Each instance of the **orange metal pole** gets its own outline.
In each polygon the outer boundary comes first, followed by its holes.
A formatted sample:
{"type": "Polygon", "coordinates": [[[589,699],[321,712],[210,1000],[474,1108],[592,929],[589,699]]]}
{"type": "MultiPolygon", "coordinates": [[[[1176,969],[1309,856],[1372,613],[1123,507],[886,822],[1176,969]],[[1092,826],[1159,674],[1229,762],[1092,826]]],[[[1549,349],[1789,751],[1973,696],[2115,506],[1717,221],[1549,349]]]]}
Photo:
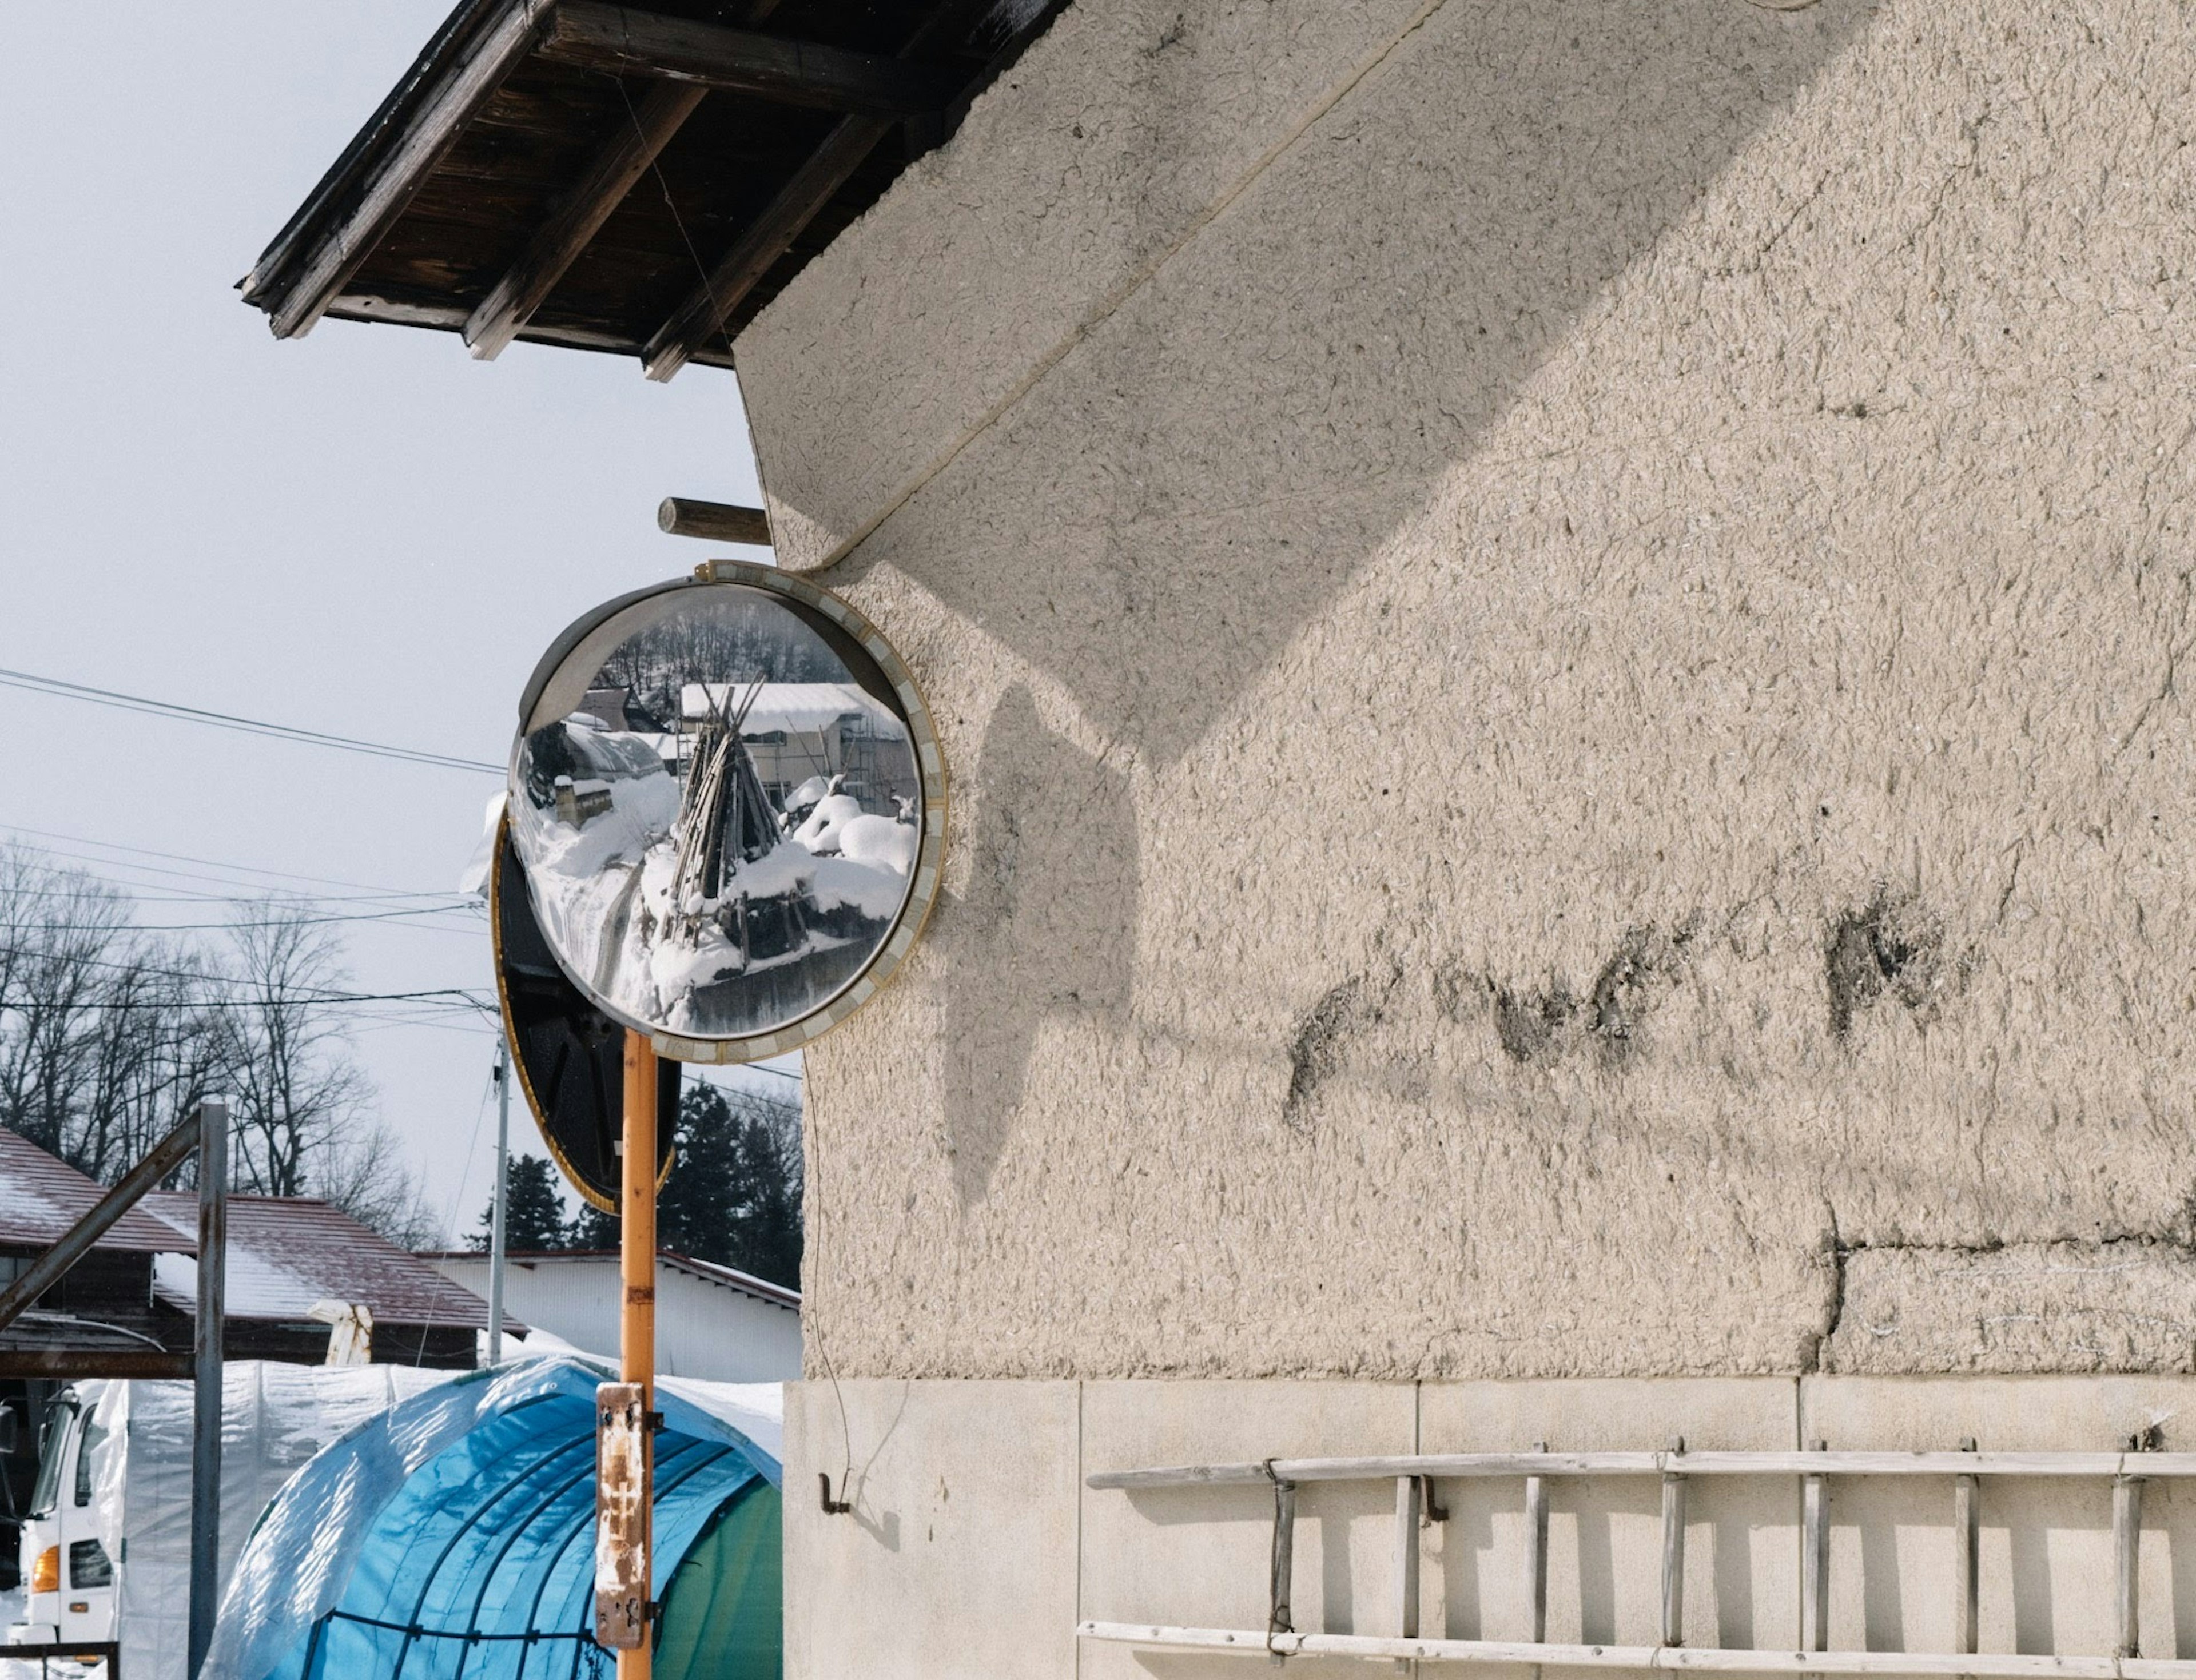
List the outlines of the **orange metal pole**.
{"type": "MultiPolygon", "coordinates": [[[[656,1215],[657,1144],[656,1133],[658,1059],[649,1037],[628,1030],[625,1040],[623,1066],[623,1136],[621,1207],[621,1268],[622,1288],[620,1360],[621,1381],[642,1386],[644,1412],[654,1411],[656,1215]]],[[[644,1591],[652,1582],[653,1433],[644,1429],[643,1457],[644,1591]]],[[[618,1680],[651,1680],[653,1626],[645,1628],[639,1648],[618,1651],[618,1680]]]]}

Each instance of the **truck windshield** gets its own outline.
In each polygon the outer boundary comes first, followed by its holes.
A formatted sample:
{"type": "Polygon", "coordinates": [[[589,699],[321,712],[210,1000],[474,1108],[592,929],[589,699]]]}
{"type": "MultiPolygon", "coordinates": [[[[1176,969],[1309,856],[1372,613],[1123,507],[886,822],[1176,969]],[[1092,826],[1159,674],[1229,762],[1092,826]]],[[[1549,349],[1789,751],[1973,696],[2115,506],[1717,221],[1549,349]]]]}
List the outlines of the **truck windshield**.
{"type": "Polygon", "coordinates": [[[50,1515],[58,1504],[61,1469],[66,1444],[78,1408],[74,1398],[63,1396],[48,1403],[41,1432],[41,1460],[27,1516],[35,1519],[50,1515]]]}

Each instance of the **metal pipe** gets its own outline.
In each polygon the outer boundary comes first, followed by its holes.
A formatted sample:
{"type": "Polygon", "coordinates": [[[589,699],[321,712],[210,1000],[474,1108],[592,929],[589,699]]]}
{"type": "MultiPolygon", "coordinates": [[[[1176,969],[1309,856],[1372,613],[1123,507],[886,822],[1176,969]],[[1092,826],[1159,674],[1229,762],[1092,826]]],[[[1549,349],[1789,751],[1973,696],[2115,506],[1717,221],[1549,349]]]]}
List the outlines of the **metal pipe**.
{"type": "MultiPolygon", "coordinates": [[[[1296,1484],[1276,1476],[1271,1478],[1274,1504],[1269,1588],[1269,1611],[1267,1648],[1273,1652],[1274,1636],[1292,1632],[1292,1585],[1293,1570],[1293,1531],[1296,1512],[1296,1484]]],[[[1277,1654],[1273,1659],[1277,1665],[1281,1660],[1277,1654]]]]}
{"type": "MultiPolygon", "coordinates": [[[[1547,1604],[1549,1504],[1545,1478],[1535,1475],[1525,1479],[1525,1507],[1529,1553],[1528,1602],[1530,1608],[1532,1638],[1536,1644],[1546,1639],[1547,1604]]],[[[1534,1452],[1545,1453],[1546,1443],[1535,1443],[1534,1452]]]]}
{"type": "Polygon", "coordinates": [[[187,1674],[197,1680],[211,1644],[219,1593],[219,1512],[222,1459],[222,1338],[224,1319],[228,1118],[225,1102],[201,1101],[196,1115],[199,1202],[197,1272],[188,1648],[187,1674]]]}
{"type": "MultiPolygon", "coordinates": [[[[640,1386],[643,1396],[642,1501],[643,1550],[640,1578],[652,1596],[653,1431],[645,1425],[654,1409],[656,1233],[657,1057],[649,1036],[629,1030],[625,1036],[621,1214],[621,1273],[623,1285],[620,1350],[621,1379],[640,1386]]],[[[652,1670],[653,1617],[638,1648],[618,1651],[617,1680],[650,1680],[652,1670]]]]}
{"type": "Polygon", "coordinates": [[[81,1219],[0,1295],[0,1329],[4,1329],[87,1252],[149,1190],[179,1167],[199,1144],[199,1123],[196,1113],[179,1123],[81,1219]]]}
{"type": "Polygon", "coordinates": [[[1963,1680],[2196,1680],[2196,1660],[2035,1654],[1981,1654],[1849,1650],[1806,1653],[1777,1649],[1597,1645],[1423,1638],[1412,1640],[1372,1636],[1289,1632],[1263,1636],[1253,1630],[1085,1621],[1076,1628],[1080,1638],[1154,1648],[1208,1651],[1270,1649],[1278,1660],[1292,1655],[1406,1660],[1420,1662],[1626,1670],[1651,1672],[1682,1671],[1737,1674],[1933,1676],[1963,1680]]]}
{"type": "Polygon", "coordinates": [[[1403,1638],[1418,1637],[1420,1614],[1421,1571],[1419,1539],[1421,1482],[1417,1477],[1401,1477],[1396,1483],[1396,1564],[1399,1596],[1399,1632],[1403,1638]]]}
{"type": "Polygon", "coordinates": [[[506,1261],[509,1102],[511,1065],[511,1047],[507,1035],[500,1042],[494,1077],[498,1090],[498,1127],[491,1221],[487,1363],[493,1367],[501,1361],[504,1315],[504,1275],[506,1261]]]}
{"type": "MultiPolygon", "coordinates": [[[[1685,1502],[1685,1480],[1679,1475],[1666,1472],[1661,1480],[1662,1532],[1661,1595],[1661,1643],[1667,1648],[1684,1645],[1684,1597],[1685,1502]]],[[[1673,1443],[1672,1457],[1683,1457],[1683,1440],[1673,1443]]]]}
{"type": "Polygon", "coordinates": [[[2118,1633],[2117,1655],[2126,1660],[2140,1657],[2140,1609],[2139,1590],[2140,1540],[2143,1482],[2140,1477],[2128,1476],[2117,1479],[2113,1486],[2113,1519],[2116,1573],[2116,1607],[2118,1633]]]}
{"type": "MultiPolygon", "coordinates": [[[[1974,1654],[1979,1650],[1979,1481],[1976,1476],[1962,1475],[1954,1479],[1954,1537],[1956,1550],[1955,1594],[1955,1642],[1957,1652],[1974,1654]]],[[[1976,1451],[1976,1440],[1973,1437],[1962,1440],[1962,1452],[1976,1451]]]]}
{"type": "MultiPolygon", "coordinates": [[[[2196,1478],[2196,1452],[1615,1452],[1393,1456],[1272,1461],[1274,1473],[1296,1482],[1387,1480],[1407,1474],[1446,1480],[1495,1477],[1594,1475],[1952,1475],[2108,1478],[2125,1474],[2149,1480],[2196,1478]]],[[[1084,1478],[1089,1488],[1130,1490],[1158,1487],[1263,1483],[1268,1476],[1263,1461],[1099,1471],[1084,1478]]]]}

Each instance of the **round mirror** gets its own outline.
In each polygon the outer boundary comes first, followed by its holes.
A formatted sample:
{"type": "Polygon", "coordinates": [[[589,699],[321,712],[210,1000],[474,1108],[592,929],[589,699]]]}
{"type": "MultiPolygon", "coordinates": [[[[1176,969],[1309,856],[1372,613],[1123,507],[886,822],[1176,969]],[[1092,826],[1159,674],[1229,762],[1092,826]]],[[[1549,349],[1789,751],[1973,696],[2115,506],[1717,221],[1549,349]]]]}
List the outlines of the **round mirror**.
{"type": "Polygon", "coordinates": [[[872,993],[910,945],[935,893],[945,816],[942,768],[930,722],[904,667],[880,635],[843,601],[772,569],[718,561],[699,576],[608,603],[567,630],[529,684],[510,771],[511,833],[540,930],[557,961],[582,993],[614,1019],[654,1036],[662,1053],[683,1060],[743,1061],[782,1053],[816,1036],[872,993]]]}

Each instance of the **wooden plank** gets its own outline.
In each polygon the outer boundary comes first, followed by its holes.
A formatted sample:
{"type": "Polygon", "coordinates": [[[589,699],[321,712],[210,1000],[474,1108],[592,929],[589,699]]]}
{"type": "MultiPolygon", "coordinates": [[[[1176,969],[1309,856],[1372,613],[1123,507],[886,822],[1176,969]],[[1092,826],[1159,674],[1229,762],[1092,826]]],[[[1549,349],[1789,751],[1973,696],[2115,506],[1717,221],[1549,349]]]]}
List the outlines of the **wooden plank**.
{"type": "Polygon", "coordinates": [[[168,1353],[148,1348],[138,1350],[97,1350],[60,1348],[0,1348],[0,1378],[63,1380],[120,1379],[188,1379],[194,1372],[194,1358],[188,1352],[168,1353]]]}
{"type": "Polygon", "coordinates": [[[658,505],[658,528],[667,534],[726,542],[768,546],[771,540],[766,513],[762,509],[669,496],[658,505]]]}
{"type": "Polygon", "coordinates": [[[619,122],[581,179],[537,230],[523,253],[466,320],[462,335],[476,359],[494,360],[531,319],[577,257],[703,99],[708,89],[685,83],[665,83],[650,89],[627,120],[619,122]]]}
{"type": "MultiPolygon", "coordinates": [[[[650,338],[643,357],[645,375],[653,381],[668,381],[714,337],[753,287],[787,250],[894,125],[887,118],[852,114],[842,119],[683,303],[650,338]]],[[[971,26],[991,0],[946,0],[911,37],[897,58],[914,59],[971,26]]]]}
{"type": "Polygon", "coordinates": [[[738,303],[784,252],[893,126],[888,119],[854,115],[841,120],[714,268],[704,280],[651,338],[644,352],[644,368],[650,380],[667,381],[691,360],[702,343],[717,333],[738,303]]]}
{"type": "MultiPolygon", "coordinates": [[[[508,0],[503,13],[425,102],[385,159],[369,176],[358,202],[338,224],[327,232],[279,306],[270,313],[270,326],[278,338],[300,338],[309,332],[367,257],[474,116],[538,41],[541,24],[528,0],[508,0]]],[[[254,286],[247,280],[246,294],[250,300],[254,286]]]]}
{"type": "Polygon", "coordinates": [[[786,103],[897,119],[941,110],[958,90],[963,78],[950,69],[861,53],[589,0],[559,0],[551,15],[539,51],[546,59],[604,72],[679,81],[786,103]]]}

